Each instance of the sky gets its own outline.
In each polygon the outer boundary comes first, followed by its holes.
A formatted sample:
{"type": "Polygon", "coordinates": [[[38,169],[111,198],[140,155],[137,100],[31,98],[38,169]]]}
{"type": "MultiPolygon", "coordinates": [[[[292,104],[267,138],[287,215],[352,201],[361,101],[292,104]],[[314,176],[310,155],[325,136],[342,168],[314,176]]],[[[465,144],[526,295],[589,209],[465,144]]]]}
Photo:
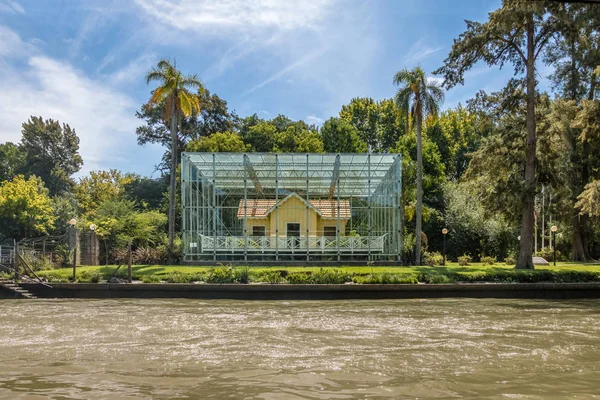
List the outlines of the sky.
{"type": "MultiPolygon", "coordinates": [[[[20,142],[22,124],[32,115],[56,119],[73,127],[80,138],[80,152],[85,162],[79,176],[93,170],[115,168],[123,171],[156,176],[155,165],[159,163],[163,149],[156,145],[137,146],[135,130],[141,123],[134,114],[148,99],[153,86],[145,84],[144,75],[161,58],[176,59],[177,67],[185,73],[196,74],[210,91],[227,101],[229,108],[242,117],[254,114],[269,119],[281,114],[318,125],[334,115],[354,97],[391,98],[396,90],[391,79],[396,71],[419,65],[429,74],[441,65],[449,52],[453,41],[465,28],[464,20],[486,21],[487,13],[499,8],[500,0],[144,0],[0,0],[0,141],[20,142]]],[[[479,90],[500,90],[513,74],[511,66],[500,69],[479,64],[465,75],[465,85],[447,91],[443,108],[451,108],[471,98],[479,90]]]]}

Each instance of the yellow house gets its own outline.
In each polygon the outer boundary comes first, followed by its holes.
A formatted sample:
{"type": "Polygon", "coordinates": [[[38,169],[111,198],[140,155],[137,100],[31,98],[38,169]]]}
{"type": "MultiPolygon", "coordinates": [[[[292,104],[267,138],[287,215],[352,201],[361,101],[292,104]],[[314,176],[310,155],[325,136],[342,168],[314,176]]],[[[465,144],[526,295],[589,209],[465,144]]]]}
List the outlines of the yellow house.
{"type": "Polygon", "coordinates": [[[336,236],[338,221],[338,208],[339,210],[340,236],[345,236],[346,224],[351,217],[350,200],[334,200],[311,200],[307,201],[296,193],[292,193],[278,201],[278,205],[275,199],[254,199],[240,200],[237,216],[241,220],[246,216],[248,236],[275,236],[284,237],[307,237],[307,221],[308,223],[308,237],[324,236],[329,237],[336,236]]]}

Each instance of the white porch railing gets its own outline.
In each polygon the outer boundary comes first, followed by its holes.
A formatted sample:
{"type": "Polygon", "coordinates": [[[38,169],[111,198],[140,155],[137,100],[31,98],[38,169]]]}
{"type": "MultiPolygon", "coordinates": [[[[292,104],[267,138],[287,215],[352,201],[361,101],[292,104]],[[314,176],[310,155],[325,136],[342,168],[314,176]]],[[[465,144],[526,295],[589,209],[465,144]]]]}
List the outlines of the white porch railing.
{"type": "MultiPolygon", "coordinates": [[[[386,235],[369,237],[361,236],[327,237],[326,236],[304,237],[247,236],[246,241],[243,236],[208,236],[200,235],[200,251],[205,253],[214,251],[235,253],[244,251],[256,253],[266,253],[275,252],[276,250],[288,252],[306,252],[308,247],[309,252],[322,253],[332,253],[337,252],[339,243],[339,250],[344,253],[363,252],[372,251],[370,252],[384,252],[384,239],[386,235]]],[[[199,244],[193,243],[190,247],[195,247],[199,244]]]]}

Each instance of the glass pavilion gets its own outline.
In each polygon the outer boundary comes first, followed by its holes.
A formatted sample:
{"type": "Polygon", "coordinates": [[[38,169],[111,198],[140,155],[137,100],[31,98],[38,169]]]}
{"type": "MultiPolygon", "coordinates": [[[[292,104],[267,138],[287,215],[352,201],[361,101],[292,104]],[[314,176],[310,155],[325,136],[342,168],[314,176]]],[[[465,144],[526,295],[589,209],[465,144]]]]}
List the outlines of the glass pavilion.
{"type": "Polygon", "coordinates": [[[401,212],[401,156],[397,154],[312,154],[222,153],[182,153],[182,210],[183,254],[185,263],[234,261],[249,262],[271,261],[275,262],[370,261],[401,262],[402,225],[401,212]]]}

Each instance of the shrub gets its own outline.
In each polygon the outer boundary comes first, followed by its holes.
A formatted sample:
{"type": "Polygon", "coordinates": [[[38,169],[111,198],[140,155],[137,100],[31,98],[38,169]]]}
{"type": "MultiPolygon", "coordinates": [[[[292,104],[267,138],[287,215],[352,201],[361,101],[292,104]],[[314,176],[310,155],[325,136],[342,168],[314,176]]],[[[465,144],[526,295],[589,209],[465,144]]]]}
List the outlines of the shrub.
{"type": "Polygon", "coordinates": [[[356,283],[367,284],[417,284],[418,282],[416,275],[412,274],[394,274],[385,272],[383,273],[373,273],[368,275],[364,277],[356,277],[352,280],[356,283]]]}
{"type": "Polygon", "coordinates": [[[166,261],[167,257],[167,251],[164,246],[154,247],[140,247],[136,249],[133,253],[133,258],[136,264],[159,264],[166,261]]]}
{"type": "Polygon", "coordinates": [[[462,256],[459,256],[458,258],[458,262],[459,266],[468,266],[470,265],[472,261],[472,257],[470,255],[466,255],[466,254],[462,256]]]}
{"type": "Polygon", "coordinates": [[[443,274],[420,274],[418,278],[419,283],[420,282],[434,284],[448,283],[452,283],[456,281],[456,277],[454,276],[450,276],[443,274]]]}
{"type": "Polygon", "coordinates": [[[210,283],[224,284],[231,283],[236,283],[236,277],[231,267],[218,267],[210,270],[205,278],[205,282],[210,283]]]}
{"type": "Polygon", "coordinates": [[[98,283],[102,279],[102,275],[97,271],[95,270],[91,271],[87,270],[83,270],[79,275],[78,280],[80,282],[94,283],[98,283]]]}
{"type": "Polygon", "coordinates": [[[236,268],[234,271],[234,281],[237,283],[247,284],[250,280],[250,271],[249,267],[246,266],[241,268],[236,268]]]}
{"type": "Polygon", "coordinates": [[[181,272],[177,271],[173,271],[167,276],[166,281],[169,283],[188,283],[192,282],[192,278],[195,276],[190,274],[185,274],[181,272]]]}
{"type": "Polygon", "coordinates": [[[496,259],[495,257],[487,256],[483,256],[485,257],[481,257],[481,262],[485,265],[494,265],[496,261],[496,259]]]}
{"type": "Polygon", "coordinates": [[[33,254],[27,252],[23,254],[23,258],[32,269],[34,271],[40,271],[53,269],[53,265],[49,257],[43,256],[38,257],[33,254]]]}
{"type": "Polygon", "coordinates": [[[284,283],[285,281],[284,279],[281,275],[281,271],[263,271],[258,275],[257,280],[261,282],[264,282],[273,284],[284,283]]]}
{"type": "Polygon", "coordinates": [[[0,271],[0,280],[11,280],[13,275],[8,272],[0,271]]]}
{"type": "Polygon", "coordinates": [[[46,278],[48,282],[55,283],[65,283],[69,282],[69,279],[58,272],[50,271],[51,272],[44,273],[43,277],[45,277],[46,278]]]}
{"type": "MultiPolygon", "coordinates": [[[[541,249],[533,255],[544,258],[546,261],[553,262],[554,260],[554,251],[553,247],[548,246],[541,249]]],[[[561,254],[559,250],[556,250],[556,255],[557,261],[561,259],[561,254]]]]}
{"type": "Polygon", "coordinates": [[[293,284],[310,284],[312,283],[310,274],[309,274],[302,272],[295,272],[297,273],[292,273],[287,276],[286,279],[288,283],[293,284]]]}
{"type": "Polygon", "coordinates": [[[352,281],[352,277],[349,273],[334,269],[332,270],[326,270],[322,268],[319,271],[311,275],[311,279],[312,283],[319,284],[341,284],[352,281]]]}
{"type": "Polygon", "coordinates": [[[516,256],[515,252],[509,252],[507,255],[507,256],[504,261],[506,265],[516,265],[517,259],[516,261],[516,256]]]}
{"type": "Polygon", "coordinates": [[[141,281],[144,283],[160,283],[162,280],[160,276],[154,275],[145,275],[141,277],[141,281]]]}
{"type": "Polygon", "coordinates": [[[427,265],[432,267],[435,266],[439,266],[443,264],[443,256],[438,252],[430,252],[432,253],[425,252],[425,257],[427,265]]]}

